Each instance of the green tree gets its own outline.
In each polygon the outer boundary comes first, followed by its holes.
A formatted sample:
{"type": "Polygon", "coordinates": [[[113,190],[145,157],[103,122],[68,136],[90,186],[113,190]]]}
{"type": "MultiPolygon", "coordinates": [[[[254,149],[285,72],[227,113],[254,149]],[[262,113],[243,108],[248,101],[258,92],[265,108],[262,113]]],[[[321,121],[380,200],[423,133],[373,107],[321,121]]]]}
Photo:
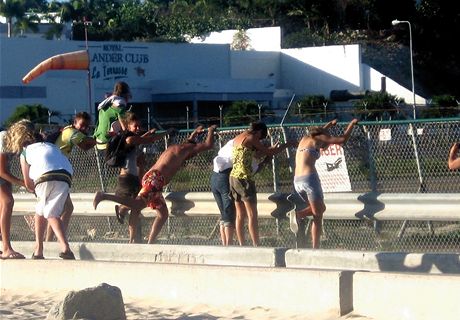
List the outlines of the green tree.
{"type": "Polygon", "coordinates": [[[12,35],[13,23],[13,18],[20,19],[24,17],[26,10],[26,9],[22,1],[16,0],[2,0],[0,3],[0,15],[4,16],[7,20],[7,29],[8,27],[7,35],[9,39],[12,35]]]}
{"type": "Polygon", "coordinates": [[[426,108],[422,111],[421,116],[424,118],[432,118],[453,117],[457,117],[460,112],[460,104],[454,96],[445,94],[447,95],[437,95],[432,98],[432,103],[426,108]]]}
{"type": "MultiPolygon", "coordinates": [[[[258,105],[256,101],[234,101],[224,112],[223,119],[223,123],[225,127],[232,126],[239,126],[246,125],[254,121],[259,120],[259,109],[258,105]]],[[[263,107],[261,110],[261,118],[262,116],[263,107]]]]}
{"type": "Polygon", "coordinates": [[[317,121],[321,118],[327,118],[327,108],[331,106],[332,102],[322,95],[310,95],[304,97],[296,103],[296,108],[295,112],[301,120],[312,120],[317,121]]]}
{"type": "Polygon", "coordinates": [[[49,110],[48,108],[40,104],[33,104],[29,105],[23,104],[25,105],[20,105],[16,108],[14,112],[5,122],[5,126],[9,126],[9,125],[22,119],[28,119],[35,123],[40,124],[48,123],[48,121],[50,114],[55,115],[59,115],[60,113],[49,110]]]}
{"type": "Polygon", "coordinates": [[[20,34],[22,36],[29,30],[35,33],[38,32],[39,28],[38,29],[38,24],[40,20],[38,16],[35,14],[31,14],[33,15],[24,16],[20,18],[18,18],[16,23],[14,27],[15,31],[16,34],[20,34]]]}
{"type": "Polygon", "coordinates": [[[404,100],[397,97],[386,92],[368,92],[363,98],[353,103],[355,109],[357,113],[361,114],[364,120],[376,120],[379,118],[391,117],[393,119],[405,118],[401,111],[398,107],[404,100]]]}

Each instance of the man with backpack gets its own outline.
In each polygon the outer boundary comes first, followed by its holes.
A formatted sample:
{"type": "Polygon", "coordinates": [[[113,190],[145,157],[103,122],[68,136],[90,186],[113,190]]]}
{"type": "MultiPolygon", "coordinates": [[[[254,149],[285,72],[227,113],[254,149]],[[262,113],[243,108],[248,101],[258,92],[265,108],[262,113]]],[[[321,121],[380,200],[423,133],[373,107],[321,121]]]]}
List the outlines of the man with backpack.
{"type": "Polygon", "coordinates": [[[205,141],[201,143],[196,142],[196,136],[204,132],[203,128],[200,126],[194,130],[190,136],[184,143],[171,145],[161,154],[156,162],[144,175],[142,179],[142,187],[136,198],[121,197],[100,191],[96,193],[93,203],[95,210],[100,201],[107,200],[116,202],[139,212],[148,206],[158,213],[152,225],[148,239],[149,244],[153,243],[167,220],[169,215],[168,209],[164,198],[162,194],[163,187],[170,182],[173,177],[187,160],[195,156],[199,153],[212,149],[214,145],[214,134],[216,127],[214,125],[208,128],[208,133],[205,141]]]}

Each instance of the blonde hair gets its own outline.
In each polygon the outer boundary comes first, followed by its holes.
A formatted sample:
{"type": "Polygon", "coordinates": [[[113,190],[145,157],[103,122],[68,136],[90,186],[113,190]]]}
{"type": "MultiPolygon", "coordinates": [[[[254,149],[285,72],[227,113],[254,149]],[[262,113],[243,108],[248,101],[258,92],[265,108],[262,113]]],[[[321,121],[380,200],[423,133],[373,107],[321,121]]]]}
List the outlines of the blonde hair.
{"type": "Polygon", "coordinates": [[[5,146],[7,151],[18,154],[22,151],[23,147],[30,144],[35,142],[36,138],[34,125],[31,121],[26,119],[23,119],[13,124],[8,128],[5,139],[5,146]]]}

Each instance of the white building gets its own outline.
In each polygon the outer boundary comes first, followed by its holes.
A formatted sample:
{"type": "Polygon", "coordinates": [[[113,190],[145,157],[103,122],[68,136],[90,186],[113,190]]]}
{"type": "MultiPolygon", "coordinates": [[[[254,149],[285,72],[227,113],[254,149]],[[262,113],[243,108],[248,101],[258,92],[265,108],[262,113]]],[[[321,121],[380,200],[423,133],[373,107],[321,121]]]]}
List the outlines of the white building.
{"type": "MultiPolygon", "coordinates": [[[[362,92],[367,90],[380,91],[383,75],[361,62],[360,45],[330,46],[295,49],[280,49],[280,28],[268,28],[260,30],[248,30],[251,51],[232,51],[229,38],[220,44],[211,44],[194,38],[190,44],[123,42],[88,42],[88,50],[90,61],[89,71],[59,70],[49,70],[26,85],[21,80],[31,69],[44,60],[56,55],[86,49],[85,43],[77,41],[54,41],[37,38],[7,38],[2,34],[0,45],[0,123],[4,122],[12,113],[18,105],[39,103],[64,115],[71,115],[78,111],[87,111],[94,115],[98,104],[112,89],[115,82],[119,80],[126,81],[132,89],[134,107],[145,115],[149,113],[156,118],[178,117],[184,119],[186,115],[185,107],[189,106],[191,119],[219,115],[219,105],[225,105],[236,100],[255,100],[280,112],[284,110],[294,94],[297,99],[305,95],[323,95],[328,98],[332,90],[347,90],[351,92],[362,92]]],[[[412,100],[412,92],[400,86],[386,77],[386,91],[403,99],[410,104],[412,100]]],[[[417,95],[417,104],[425,104],[425,99],[417,95]]],[[[221,39],[213,33],[210,38],[221,39]]]]}

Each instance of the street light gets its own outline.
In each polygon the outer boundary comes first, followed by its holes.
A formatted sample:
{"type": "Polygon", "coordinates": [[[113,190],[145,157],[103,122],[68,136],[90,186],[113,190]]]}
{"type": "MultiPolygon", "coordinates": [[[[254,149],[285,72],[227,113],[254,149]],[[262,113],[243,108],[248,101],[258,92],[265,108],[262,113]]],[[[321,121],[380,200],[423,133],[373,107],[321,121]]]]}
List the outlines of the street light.
{"type": "Polygon", "coordinates": [[[409,25],[410,49],[411,70],[412,85],[413,101],[413,118],[416,119],[416,109],[415,111],[416,103],[415,93],[414,80],[413,60],[412,40],[412,38],[411,25],[409,21],[400,21],[396,19],[392,21],[392,25],[394,26],[402,23],[406,23],[409,25]]]}

